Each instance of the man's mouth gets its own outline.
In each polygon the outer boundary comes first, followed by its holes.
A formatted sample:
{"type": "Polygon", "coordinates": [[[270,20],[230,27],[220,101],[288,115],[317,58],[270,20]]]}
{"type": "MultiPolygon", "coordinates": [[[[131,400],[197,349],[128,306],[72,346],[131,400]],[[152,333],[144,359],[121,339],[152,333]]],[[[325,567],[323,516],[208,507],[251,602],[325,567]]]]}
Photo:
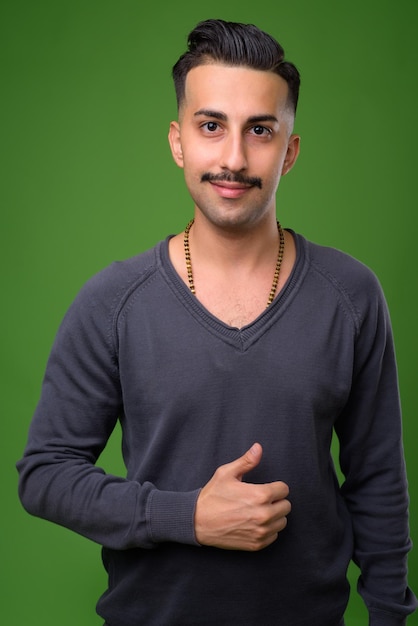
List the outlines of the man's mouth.
{"type": "Polygon", "coordinates": [[[228,199],[237,199],[242,197],[248,193],[253,187],[253,186],[240,183],[214,182],[210,182],[210,184],[215,191],[220,197],[228,199]]]}

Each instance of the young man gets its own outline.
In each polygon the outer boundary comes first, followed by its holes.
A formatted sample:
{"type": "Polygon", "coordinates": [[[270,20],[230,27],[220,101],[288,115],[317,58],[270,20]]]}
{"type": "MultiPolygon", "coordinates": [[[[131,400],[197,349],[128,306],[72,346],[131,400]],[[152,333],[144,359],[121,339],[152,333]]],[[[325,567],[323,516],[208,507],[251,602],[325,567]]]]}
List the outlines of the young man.
{"type": "Polygon", "coordinates": [[[180,117],[170,125],[169,140],[175,162],[182,168],[194,205],[194,218],[180,235],[171,237],[136,258],[110,266],[86,284],[65,317],[50,356],[42,392],[23,459],[19,462],[21,499],[28,511],[63,525],[101,544],[110,584],[96,608],[110,626],[223,625],[341,626],[348,597],[346,571],[351,558],[361,566],[359,589],[367,605],[372,626],[401,626],[417,604],[406,582],[406,556],[409,549],[407,490],[402,448],[396,369],[389,319],[383,295],[374,275],[360,263],[337,251],[315,245],[276,222],[275,193],[281,177],[293,167],[299,153],[299,137],[292,132],[300,79],[295,67],[284,60],[282,48],[271,37],[252,26],[212,20],[199,24],[189,37],[189,49],[173,68],[180,117]],[[119,417],[122,427],[127,479],[106,475],[95,463],[119,417]],[[340,489],[329,453],[333,428],[339,436],[344,483],[340,489]]]}

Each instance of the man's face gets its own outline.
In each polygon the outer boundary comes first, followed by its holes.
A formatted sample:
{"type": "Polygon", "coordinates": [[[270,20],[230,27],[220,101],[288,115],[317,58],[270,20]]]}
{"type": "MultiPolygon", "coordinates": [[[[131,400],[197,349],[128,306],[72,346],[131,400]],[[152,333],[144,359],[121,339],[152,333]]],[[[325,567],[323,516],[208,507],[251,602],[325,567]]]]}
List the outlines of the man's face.
{"type": "Polygon", "coordinates": [[[185,99],[180,109],[179,122],[172,122],[169,135],[172,152],[177,165],[184,168],[185,180],[196,207],[210,222],[219,226],[231,228],[254,224],[270,213],[275,215],[275,193],[281,176],[289,171],[297,157],[299,149],[299,137],[292,135],[293,115],[287,105],[288,90],[287,83],[279,76],[271,72],[254,70],[246,67],[231,67],[219,64],[209,64],[193,68],[187,75],[185,89],[185,99]]]}

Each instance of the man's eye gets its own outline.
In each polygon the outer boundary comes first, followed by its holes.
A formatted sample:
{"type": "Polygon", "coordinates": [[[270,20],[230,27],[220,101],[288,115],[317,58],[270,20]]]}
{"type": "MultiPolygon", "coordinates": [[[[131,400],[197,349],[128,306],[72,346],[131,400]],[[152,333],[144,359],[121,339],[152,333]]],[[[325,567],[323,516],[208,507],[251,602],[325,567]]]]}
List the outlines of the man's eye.
{"type": "Polygon", "coordinates": [[[264,135],[270,134],[270,130],[267,128],[263,126],[256,126],[252,128],[253,132],[253,133],[260,136],[266,134],[264,135]]]}
{"type": "Polygon", "coordinates": [[[210,132],[215,132],[217,129],[218,131],[218,123],[214,122],[206,122],[203,126],[210,132]]]}

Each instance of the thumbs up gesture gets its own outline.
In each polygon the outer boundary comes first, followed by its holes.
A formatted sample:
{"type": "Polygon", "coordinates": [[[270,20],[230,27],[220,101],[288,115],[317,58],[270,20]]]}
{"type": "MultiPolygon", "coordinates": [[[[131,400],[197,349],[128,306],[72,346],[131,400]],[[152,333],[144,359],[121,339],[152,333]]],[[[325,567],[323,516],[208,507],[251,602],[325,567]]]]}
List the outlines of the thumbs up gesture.
{"type": "Polygon", "coordinates": [[[197,541],[202,545],[217,547],[222,549],[256,551],[265,548],[276,540],[279,532],[286,527],[288,515],[292,507],[287,499],[289,492],[288,486],[280,481],[264,484],[254,484],[242,482],[243,476],[258,465],[262,457],[262,446],[256,442],[245,454],[232,462],[219,467],[206,485],[202,488],[197,501],[195,515],[195,532],[197,541]]]}

